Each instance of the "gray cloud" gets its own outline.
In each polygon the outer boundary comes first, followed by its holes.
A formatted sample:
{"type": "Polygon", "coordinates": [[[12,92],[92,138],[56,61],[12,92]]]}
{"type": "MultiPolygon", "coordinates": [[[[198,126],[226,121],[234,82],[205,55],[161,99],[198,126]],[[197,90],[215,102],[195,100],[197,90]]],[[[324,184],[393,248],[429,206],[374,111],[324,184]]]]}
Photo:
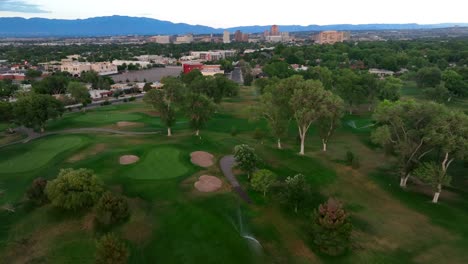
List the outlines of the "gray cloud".
{"type": "Polygon", "coordinates": [[[23,13],[50,13],[50,11],[44,10],[40,6],[36,4],[32,4],[28,3],[24,0],[0,0],[0,11],[18,12],[23,13]]]}

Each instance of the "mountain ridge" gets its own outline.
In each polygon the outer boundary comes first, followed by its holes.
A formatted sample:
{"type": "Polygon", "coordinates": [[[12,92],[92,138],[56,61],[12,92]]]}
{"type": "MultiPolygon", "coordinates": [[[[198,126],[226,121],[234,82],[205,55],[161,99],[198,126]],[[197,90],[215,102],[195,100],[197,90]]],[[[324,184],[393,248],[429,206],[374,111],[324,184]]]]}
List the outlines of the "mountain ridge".
{"type": "MultiPolygon", "coordinates": [[[[240,30],[245,33],[260,33],[270,28],[270,25],[262,25],[244,26],[225,28],[217,28],[201,25],[193,25],[185,23],[178,23],[150,18],[142,17],[116,16],[105,16],[82,19],[58,19],[36,18],[6,17],[0,17],[0,36],[7,37],[31,37],[74,36],[97,36],[140,35],[155,35],[159,34],[172,35],[192,33],[197,34],[218,34],[226,30],[232,33],[236,30],[240,30]]],[[[305,26],[297,25],[279,25],[281,31],[289,32],[312,31],[335,30],[357,31],[362,30],[390,30],[423,29],[442,28],[458,26],[468,26],[468,23],[456,23],[422,24],[413,23],[401,24],[346,24],[324,25],[309,25],[305,26]]]]}

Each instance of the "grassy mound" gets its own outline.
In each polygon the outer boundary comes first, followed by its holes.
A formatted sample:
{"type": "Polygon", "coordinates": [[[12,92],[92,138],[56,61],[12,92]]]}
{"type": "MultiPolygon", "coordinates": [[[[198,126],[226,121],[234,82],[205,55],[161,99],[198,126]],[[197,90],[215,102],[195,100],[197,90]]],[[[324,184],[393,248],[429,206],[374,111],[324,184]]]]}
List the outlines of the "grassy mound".
{"type": "Polygon", "coordinates": [[[178,149],[169,147],[162,147],[160,148],[152,149],[144,156],[140,162],[133,167],[127,172],[127,176],[134,179],[170,179],[179,177],[185,174],[189,171],[188,167],[182,162],[180,156],[180,152],[178,149]]]}
{"type": "Polygon", "coordinates": [[[58,155],[66,151],[79,146],[83,143],[83,139],[78,136],[68,136],[64,137],[50,137],[42,139],[32,143],[28,149],[28,151],[13,151],[16,149],[11,149],[1,152],[0,156],[6,157],[0,161],[0,173],[14,173],[25,172],[40,168],[40,167],[44,166],[50,161],[58,155]]]}

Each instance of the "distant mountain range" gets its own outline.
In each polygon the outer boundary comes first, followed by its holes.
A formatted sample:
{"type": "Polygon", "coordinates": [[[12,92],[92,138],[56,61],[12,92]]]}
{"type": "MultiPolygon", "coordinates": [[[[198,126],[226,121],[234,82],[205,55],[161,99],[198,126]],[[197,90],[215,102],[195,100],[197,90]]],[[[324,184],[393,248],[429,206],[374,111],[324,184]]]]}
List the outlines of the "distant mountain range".
{"type": "MultiPolygon", "coordinates": [[[[74,20],[56,19],[32,18],[28,19],[16,17],[10,18],[0,18],[0,36],[19,37],[39,37],[62,36],[100,36],[123,35],[144,35],[167,34],[171,35],[191,33],[196,34],[222,33],[225,29],[220,28],[216,28],[200,25],[193,25],[182,23],[175,23],[155,19],[139,17],[117,16],[108,16],[74,20]]],[[[316,25],[303,26],[295,25],[280,25],[280,30],[288,32],[338,30],[356,31],[361,30],[391,30],[422,29],[443,28],[457,26],[468,26],[468,23],[445,23],[441,24],[422,25],[418,24],[371,24],[353,25],[349,24],[329,25],[320,26],[316,25]]],[[[258,33],[270,29],[270,26],[245,26],[241,27],[227,28],[231,33],[237,30],[247,33],[258,33]]]]}

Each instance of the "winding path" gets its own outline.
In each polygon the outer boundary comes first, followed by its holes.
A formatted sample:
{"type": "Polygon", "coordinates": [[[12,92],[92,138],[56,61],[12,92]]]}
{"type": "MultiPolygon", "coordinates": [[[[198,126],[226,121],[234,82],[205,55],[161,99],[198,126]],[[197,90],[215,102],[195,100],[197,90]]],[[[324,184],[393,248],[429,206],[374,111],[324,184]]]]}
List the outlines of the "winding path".
{"type": "Polygon", "coordinates": [[[0,145],[0,149],[1,148],[21,143],[26,143],[33,140],[52,135],[61,134],[76,134],[89,132],[102,133],[106,133],[122,135],[130,135],[128,136],[137,135],[151,135],[160,134],[162,131],[146,132],[142,132],[124,131],[112,129],[102,128],[83,128],[69,129],[57,131],[53,131],[44,133],[39,133],[27,128],[21,127],[14,130],[17,131],[15,132],[26,134],[28,137],[24,139],[6,144],[0,145]]]}
{"type": "Polygon", "coordinates": [[[234,175],[232,170],[233,166],[234,168],[235,160],[233,155],[227,155],[229,156],[224,156],[220,161],[220,166],[223,173],[228,180],[231,184],[236,193],[245,201],[250,204],[252,201],[248,195],[242,188],[237,179],[234,175]]]}

